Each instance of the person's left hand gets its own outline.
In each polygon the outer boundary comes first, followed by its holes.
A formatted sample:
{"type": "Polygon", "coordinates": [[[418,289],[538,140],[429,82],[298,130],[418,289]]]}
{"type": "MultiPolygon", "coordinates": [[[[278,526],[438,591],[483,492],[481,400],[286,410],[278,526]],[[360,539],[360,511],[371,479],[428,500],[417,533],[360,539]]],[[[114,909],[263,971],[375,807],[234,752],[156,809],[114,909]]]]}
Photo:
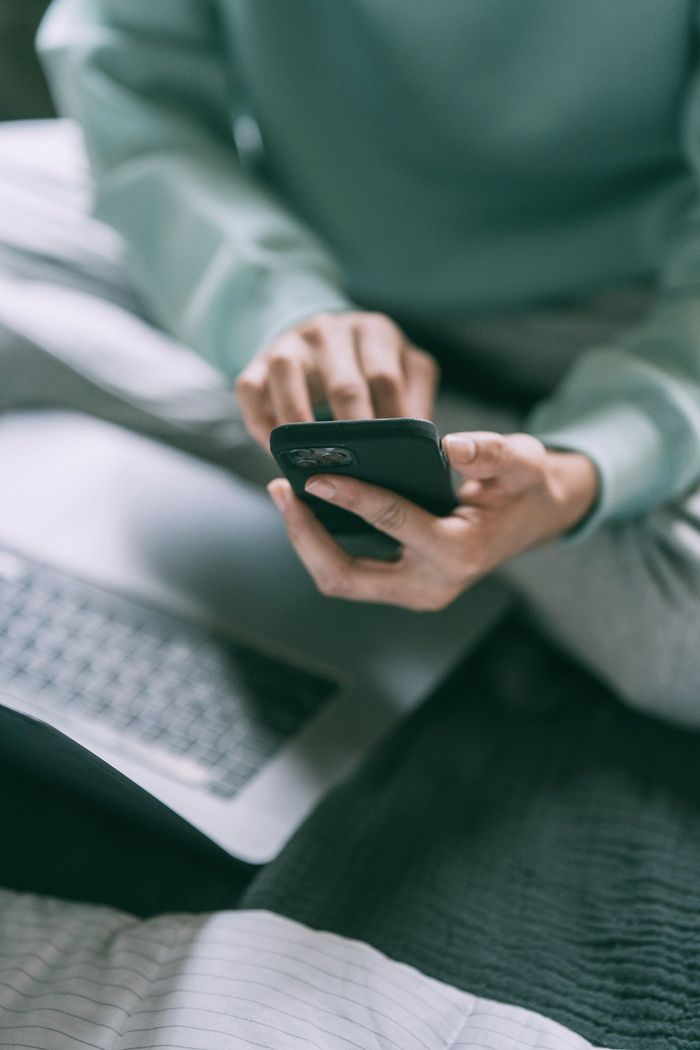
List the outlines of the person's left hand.
{"type": "Polygon", "coordinates": [[[464,479],[458,492],[459,504],[449,517],[437,517],[394,493],[343,475],[314,475],[305,488],[314,495],[353,512],[403,545],[400,559],[394,563],[350,556],[340,548],[307,506],[295,497],[287,480],[278,477],[267,488],[284,518],[292,544],[322,594],[353,600],[391,604],[415,610],[440,610],[481,577],[517,554],[552,539],[579,522],[595,502],[598,484],[596,468],[584,454],[548,451],[538,439],[526,434],[501,435],[496,433],[476,432],[446,435],[444,445],[448,460],[464,479]]]}

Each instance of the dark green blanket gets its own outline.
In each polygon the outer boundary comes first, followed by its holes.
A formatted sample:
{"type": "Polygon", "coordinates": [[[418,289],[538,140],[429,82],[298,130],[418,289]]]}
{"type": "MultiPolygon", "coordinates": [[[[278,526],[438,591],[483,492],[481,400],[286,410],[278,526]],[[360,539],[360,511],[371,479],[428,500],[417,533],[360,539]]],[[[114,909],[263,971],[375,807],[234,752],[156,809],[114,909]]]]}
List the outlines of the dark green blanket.
{"type": "Polygon", "coordinates": [[[700,738],[628,711],[583,672],[562,659],[525,628],[512,624],[502,627],[420,712],[393,734],[360,773],[333,794],[299,832],[281,856],[257,876],[242,899],[243,906],[268,908],[311,925],[369,942],[392,957],[471,992],[540,1010],[601,1045],[638,1050],[676,1050],[700,1046],[700,738]]]}

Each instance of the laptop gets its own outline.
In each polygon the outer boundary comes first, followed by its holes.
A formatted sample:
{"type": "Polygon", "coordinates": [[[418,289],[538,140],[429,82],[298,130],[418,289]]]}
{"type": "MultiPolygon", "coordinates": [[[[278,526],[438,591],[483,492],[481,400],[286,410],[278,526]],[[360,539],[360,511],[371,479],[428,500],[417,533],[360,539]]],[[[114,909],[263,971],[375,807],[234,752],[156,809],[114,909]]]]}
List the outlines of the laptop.
{"type": "Polygon", "coordinates": [[[135,787],[235,858],[258,865],[272,859],[326,793],[355,767],[384,734],[427,696],[505,610],[508,599],[501,586],[486,580],[438,615],[337,601],[319,595],[290,547],[279,518],[264,489],[219,468],[99,420],[70,413],[24,411],[0,419],[0,489],[5,497],[0,523],[0,706],[17,741],[25,725],[32,735],[31,753],[90,771],[84,782],[94,791],[101,778],[135,787]],[[53,739],[43,750],[35,741],[39,730],[53,739]]]}

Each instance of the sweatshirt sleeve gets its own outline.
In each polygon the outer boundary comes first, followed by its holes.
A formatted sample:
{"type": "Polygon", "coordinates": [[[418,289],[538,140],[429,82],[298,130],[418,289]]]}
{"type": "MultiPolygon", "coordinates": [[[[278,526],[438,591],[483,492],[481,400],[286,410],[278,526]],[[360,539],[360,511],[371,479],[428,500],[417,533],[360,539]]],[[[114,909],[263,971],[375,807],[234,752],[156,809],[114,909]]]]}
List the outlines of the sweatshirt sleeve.
{"type": "Polygon", "coordinates": [[[527,422],[527,429],[541,438],[549,447],[586,453],[596,465],[600,480],[599,499],[591,514],[569,535],[576,539],[586,536],[604,521],[639,515],[681,496],[700,480],[700,73],[691,78],[679,117],[688,167],[688,203],[678,230],[669,238],[670,249],[660,271],[650,309],[645,320],[612,344],[593,347],[583,353],[551,398],[537,406],[527,422]]]}
{"type": "Polygon", "coordinates": [[[123,235],[134,280],[158,322],[232,378],[259,347],[295,323],[315,313],[349,308],[334,263],[321,244],[241,162],[232,128],[236,100],[235,61],[223,55],[215,8],[208,0],[55,0],[39,31],[38,48],[61,112],[76,119],[82,128],[95,182],[95,214],[123,235]]]}

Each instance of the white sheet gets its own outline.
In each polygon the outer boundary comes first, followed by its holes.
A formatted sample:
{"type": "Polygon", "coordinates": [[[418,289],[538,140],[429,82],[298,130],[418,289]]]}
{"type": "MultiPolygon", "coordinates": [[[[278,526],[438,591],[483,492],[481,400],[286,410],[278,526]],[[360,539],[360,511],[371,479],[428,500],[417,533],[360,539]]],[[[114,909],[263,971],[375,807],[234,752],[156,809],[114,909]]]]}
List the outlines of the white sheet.
{"type": "Polygon", "coordinates": [[[592,1050],[591,1044],[567,1029],[531,1011],[478,998],[431,979],[361,943],[317,931],[268,912],[246,911],[191,915],[168,915],[143,921],[108,908],[0,891],[0,1045],[6,1050],[139,1050],[156,1047],[184,1050],[477,1050],[592,1050]]]}

